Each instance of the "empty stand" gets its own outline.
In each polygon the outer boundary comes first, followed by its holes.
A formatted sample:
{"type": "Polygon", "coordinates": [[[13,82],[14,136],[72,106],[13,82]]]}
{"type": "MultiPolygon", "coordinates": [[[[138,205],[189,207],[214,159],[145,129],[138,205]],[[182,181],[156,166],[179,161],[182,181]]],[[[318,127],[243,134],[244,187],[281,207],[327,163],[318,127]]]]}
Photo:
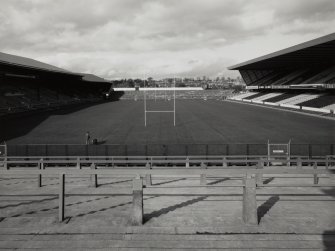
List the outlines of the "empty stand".
{"type": "Polygon", "coordinates": [[[333,102],[333,104],[323,107],[323,109],[334,110],[335,110],[335,105],[333,102]]]}
{"type": "Polygon", "coordinates": [[[326,69],[312,77],[301,83],[302,84],[309,84],[322,83],[326,83],[326,82],[334,77],[335,77],[335,66],[334,66],[326,69]]]}
{"type": "Polygon", "coordinates": [[[281,95],[281,93],[277,93],[273,92],[275,93],[269,93],[265,94],[262,96],[252,99],[254,101],[263,101],[270,98],[276,97],[280,95],[281,95]]]}
{"type": "Polygon", "coordinates": [[[307,71],[305,69],[299,70],[293,71],[293,72],[287,75],[285,75],[281,78],[276,81],[275,81],[270,85],[286,85],[287,83],[288,82],[298,77],[307,71]]]}
{"type": "Polygon", "coordinates": [[[250,96],[254,95],[256,93],[254,92],[248,92],[246,93],[240,94],[233,97],[230,99],[238,100],[242,100],[242,99],[247,97],[250,96]]]}
{"type": "Polygon", "coordinates": [[[291,98],[297,95],[298,94],[290,93],[283,93],[279,95],[274,97],[263,100],[265,102],[271,102],[275,103],[286,99],[291,98]]]}
{"type": "Polygon", "coordinates": [[[323,95],[315,94],[306,94],[304,95],[299,95],[297,99],[293,101],[292,101],[288,104],[297,105],[295,104],[299,105],[304,102],[315,99],[323,95]]]}
{"type": "Polygon", "coordinates": [[[258,92],[253,95],[249,96],[243,99],[249,100],[252,100],[258,97],[260,97],[266,94],[267,93],[262,92],[258,92]]]}
{"type": "Polygon", "coordinates": [[[294,105],[313,99],[319,97],[319,95],[304,94],[300,94],[298,95],[294,95],[294,96],[277,102],[277,103],[282,104],[287,104],[294,105]]]}
{"type": "Polygon", "coordinates": [[[331,94],[325,94],[327,95],[323,95],[315,99],[312,99],[301,103],[298,105],[304,106],[318,108],[324,108],[332,105],[335,104],[335,95],[331,94]]]}

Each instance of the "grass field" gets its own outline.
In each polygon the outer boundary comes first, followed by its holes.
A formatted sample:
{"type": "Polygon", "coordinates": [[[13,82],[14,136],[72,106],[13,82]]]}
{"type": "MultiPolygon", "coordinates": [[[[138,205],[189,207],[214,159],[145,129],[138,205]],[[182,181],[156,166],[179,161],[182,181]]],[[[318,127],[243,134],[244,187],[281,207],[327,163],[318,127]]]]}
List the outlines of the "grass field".
{"type": "MultiPolygon", "coordinates": [[[[290,139],[295,143],[335,143],[335,121],[299,114],[237,103],[217,101],[191,100],[176,100],[176,127],[173,127],[173,113],[157,114],[148,114],[148,126],[144,128],[144,106],[143,101],[121,101],[99,104],[93,106],[33,115],[2,121],[0,139],[5,140],[10,144],[85,144],[85,131],[90,131],[92,138],[96,138],[108,144],[147,144],[156,143],[160,144],[197,143],[266,143],[268,139],[273,142],[286,142],[290,139]]],[[[173,104],[166,101],[148,102],[149,109],[170,109],[173,104]]]]}

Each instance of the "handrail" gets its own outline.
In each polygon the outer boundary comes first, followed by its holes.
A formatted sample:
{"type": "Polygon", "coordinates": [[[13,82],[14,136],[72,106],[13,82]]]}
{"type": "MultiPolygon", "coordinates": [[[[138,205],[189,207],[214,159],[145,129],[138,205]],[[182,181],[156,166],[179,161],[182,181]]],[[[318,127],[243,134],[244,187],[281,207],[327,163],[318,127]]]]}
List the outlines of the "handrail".
{"type": "Polygon", "coordinates": [[[211,175],[230,175],[239,174],[243,175],[262,174],[335,174],[335,169],[292,169],[280,167],[265,169],[261,169],[254,167],[247,168],[243,167],[239,168],[209,168],[211,169],[193,168],[173,169],[169,168],[149,169],[141,167],[135,168],[124,168],[102,169],[63,169],[59,170],[51,169],[43,169],[21,170],[0,170],[0,175],[33,175],[42,174],[53,175],[57,174],[62,173],[69,175],[76,175],[80,174],[87,175],[132,175],[136,176],[141,175],[198,175],[202,174],[211,175]]]}
{"type": "MultiPolygon", "coordinates": [[[[98,159],[96,160],[103,159],[135,159],[142,160],[142,159],[146,160],[150,159],[155,160],[170,160],[178,159],[201,160],[206,160],[225,159],[234,160],[232,159],[245,160],[249,160],[251,161],[257,159],[262,159],[265,161],[269,159],[267,155],[251,155],[247,156],[235,155],[212,155],[214,156],[208,155],[209,156],[203,155],[181,155],[179,156],[0,156],[0,159],[6,158],[9,159],[22,159],[26,160],[33,159],[31,160],[38,159],[71,159],[87,159],[91,160],[98,159]]],[[[294,161],[300,158],[304,160],[309,159],[313,160],[318,159],[324,159],[335,158],[335,155],[317,156],[309,157],[311,156],[297,155],[291,155],[290,158],[283,156],[273,157],[270,159],[282,160],[287,159],[285,160],[290,160],[294,161]]]]}

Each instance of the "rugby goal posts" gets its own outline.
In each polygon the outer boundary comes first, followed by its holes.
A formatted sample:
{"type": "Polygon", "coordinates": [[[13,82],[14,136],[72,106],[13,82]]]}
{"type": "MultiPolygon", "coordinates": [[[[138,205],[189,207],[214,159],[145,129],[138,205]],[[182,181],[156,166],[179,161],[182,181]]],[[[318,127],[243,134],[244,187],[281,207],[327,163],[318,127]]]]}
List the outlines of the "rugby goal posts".
{"type": "Polygon", "coordinates": [[[176,121],[176,83],[174,78],[174,84],[172,88],[165,88],[144,88],[144,122],[145,128],[147,125],[147,113],[173,113],[173,124],[175,127],[176,121]],[[166,92],[169,91],[173,91],[173,109],[171,110],[148,110],[147,107],[147,91],[154,91],[154,98],[155,102],[157,100],[157,96],[156,92],[159,91],[165,91],[164,96],[164,100],[166,100],[170,101],[170,98],[167,98],[166,92]]]}

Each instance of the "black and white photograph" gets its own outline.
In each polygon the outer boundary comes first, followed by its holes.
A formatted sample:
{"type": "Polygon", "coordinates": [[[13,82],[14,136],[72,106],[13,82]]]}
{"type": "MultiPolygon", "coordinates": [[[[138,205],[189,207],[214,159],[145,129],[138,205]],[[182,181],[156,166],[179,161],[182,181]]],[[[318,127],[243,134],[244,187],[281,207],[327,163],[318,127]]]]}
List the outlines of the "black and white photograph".
{"type": "Polygon", "coordinates": [[[0,250],[59,250],[63,251],[88,250],[312,250],[335,250],[335,0],[0,0],[0,250]]]}

